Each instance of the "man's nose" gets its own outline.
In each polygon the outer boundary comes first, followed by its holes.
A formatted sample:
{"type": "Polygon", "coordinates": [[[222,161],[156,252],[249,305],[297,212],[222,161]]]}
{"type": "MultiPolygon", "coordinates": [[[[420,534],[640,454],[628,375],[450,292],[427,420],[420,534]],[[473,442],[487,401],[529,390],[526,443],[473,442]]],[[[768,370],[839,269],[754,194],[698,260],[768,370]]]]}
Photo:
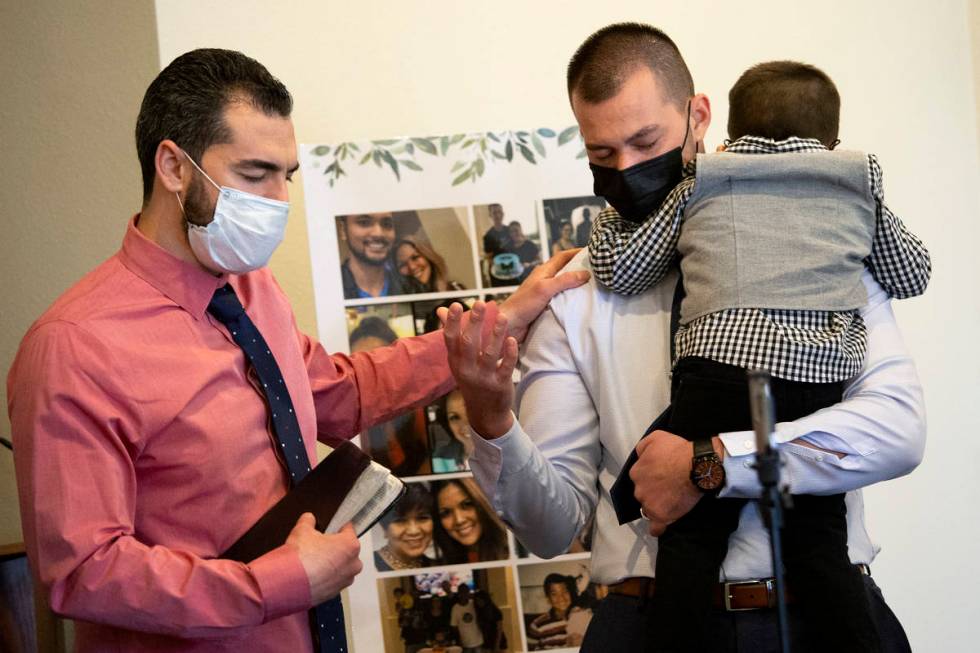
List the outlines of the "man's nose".
{"type": "Polygon", "coordinates": [[[652,158],[652,156],[647,156],[638,152],[626,150],[618,153],[615,164],[617,170],[622,171],[652,158]]]}
{"type": "Polygon", "coordinates": [[[288,183],[284,177],[276,182],[273,192],[269,197],[271,199],[288,202],[289,200],[289,194],[288,183]]]}

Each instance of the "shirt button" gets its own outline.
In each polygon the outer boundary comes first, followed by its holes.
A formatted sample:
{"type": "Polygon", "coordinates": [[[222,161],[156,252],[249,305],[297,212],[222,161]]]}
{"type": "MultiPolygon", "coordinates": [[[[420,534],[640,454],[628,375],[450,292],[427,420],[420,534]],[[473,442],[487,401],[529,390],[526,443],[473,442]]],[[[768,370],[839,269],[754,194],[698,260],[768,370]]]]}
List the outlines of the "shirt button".
{"type": "Polygon", "coordinates": [[[744,440],[743,444],[747,451],[752,449],[754,444],[753,441],[749,440],[744,440]]]}
{"type": "Polygon", "coordinates": [[[816,461],[821,462],[823,459],[823,455],[819,454],[818,454],[815,459],[816,461]]]}

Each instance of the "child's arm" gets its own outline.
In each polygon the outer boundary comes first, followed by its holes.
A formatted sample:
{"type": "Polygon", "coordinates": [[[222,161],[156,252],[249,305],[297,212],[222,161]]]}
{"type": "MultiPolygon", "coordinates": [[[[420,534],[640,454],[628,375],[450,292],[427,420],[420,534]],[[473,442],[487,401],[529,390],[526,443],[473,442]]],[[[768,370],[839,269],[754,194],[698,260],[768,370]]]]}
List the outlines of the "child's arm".
{"type": "Polygon", "coordinates": [[[695,176],[686,178],[673,189],[659,209],[639,225],[625,219],[611,209],[602,211],[594,223],[588,245],[593,273],[600,282],[615,292],[628,295],[640,293],[658,282],[670,269],[676,257],[676,249],[683,212],[694,188],[695,176]]]}
{"type": "Polygon", "coordinates": [[[865,263],[875,279],[890,296],[900,299],[919,295],[924,292],[929,281],[931,272],[931,262],[929,253],[920,240],[906,228],[899,218],[892,213],[884,203],[882,172],[875,155],[868,154],[872,193],[876,206],[876,226],[871,252],[865,263]]]}

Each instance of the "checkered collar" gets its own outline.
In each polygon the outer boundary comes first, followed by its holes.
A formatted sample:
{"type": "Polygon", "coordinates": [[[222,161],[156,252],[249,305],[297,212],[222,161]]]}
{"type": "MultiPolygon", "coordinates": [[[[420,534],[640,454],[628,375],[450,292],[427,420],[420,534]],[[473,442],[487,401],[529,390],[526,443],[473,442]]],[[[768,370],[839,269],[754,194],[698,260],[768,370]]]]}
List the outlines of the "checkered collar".
{"type": "Polygon", "coordinates": [[[727,144],[726,152],[745,154],[768,154],[794,152],[826,151],[828,148],[817,139],[793,137],[778,141],[767,138],[755,136],[744,136],[727,144]]]}

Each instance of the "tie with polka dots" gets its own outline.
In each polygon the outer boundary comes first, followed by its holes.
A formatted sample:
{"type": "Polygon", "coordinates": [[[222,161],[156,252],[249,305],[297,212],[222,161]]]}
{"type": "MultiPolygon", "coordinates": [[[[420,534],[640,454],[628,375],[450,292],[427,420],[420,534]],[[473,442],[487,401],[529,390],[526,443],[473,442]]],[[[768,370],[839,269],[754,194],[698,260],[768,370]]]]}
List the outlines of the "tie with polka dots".
{"type": "MultiPolygon", "coordinates": [[[[271,421],[279,451],[289,473],[291,487],[299,482],[311,469],[302,435],[286,385],[275,359],[261,334],[246,313],[230,284],[216,290],[207,311],[228,328],[235,343],[239,345],[255,371],[260,383],[271,414],[271,421]]],[[[319,642],[318,650],[322,653],[347,653],[347,648],[342,604],[339,596],[315,607],[310,611],[311,627],[315,644],[319,642]]]]}

